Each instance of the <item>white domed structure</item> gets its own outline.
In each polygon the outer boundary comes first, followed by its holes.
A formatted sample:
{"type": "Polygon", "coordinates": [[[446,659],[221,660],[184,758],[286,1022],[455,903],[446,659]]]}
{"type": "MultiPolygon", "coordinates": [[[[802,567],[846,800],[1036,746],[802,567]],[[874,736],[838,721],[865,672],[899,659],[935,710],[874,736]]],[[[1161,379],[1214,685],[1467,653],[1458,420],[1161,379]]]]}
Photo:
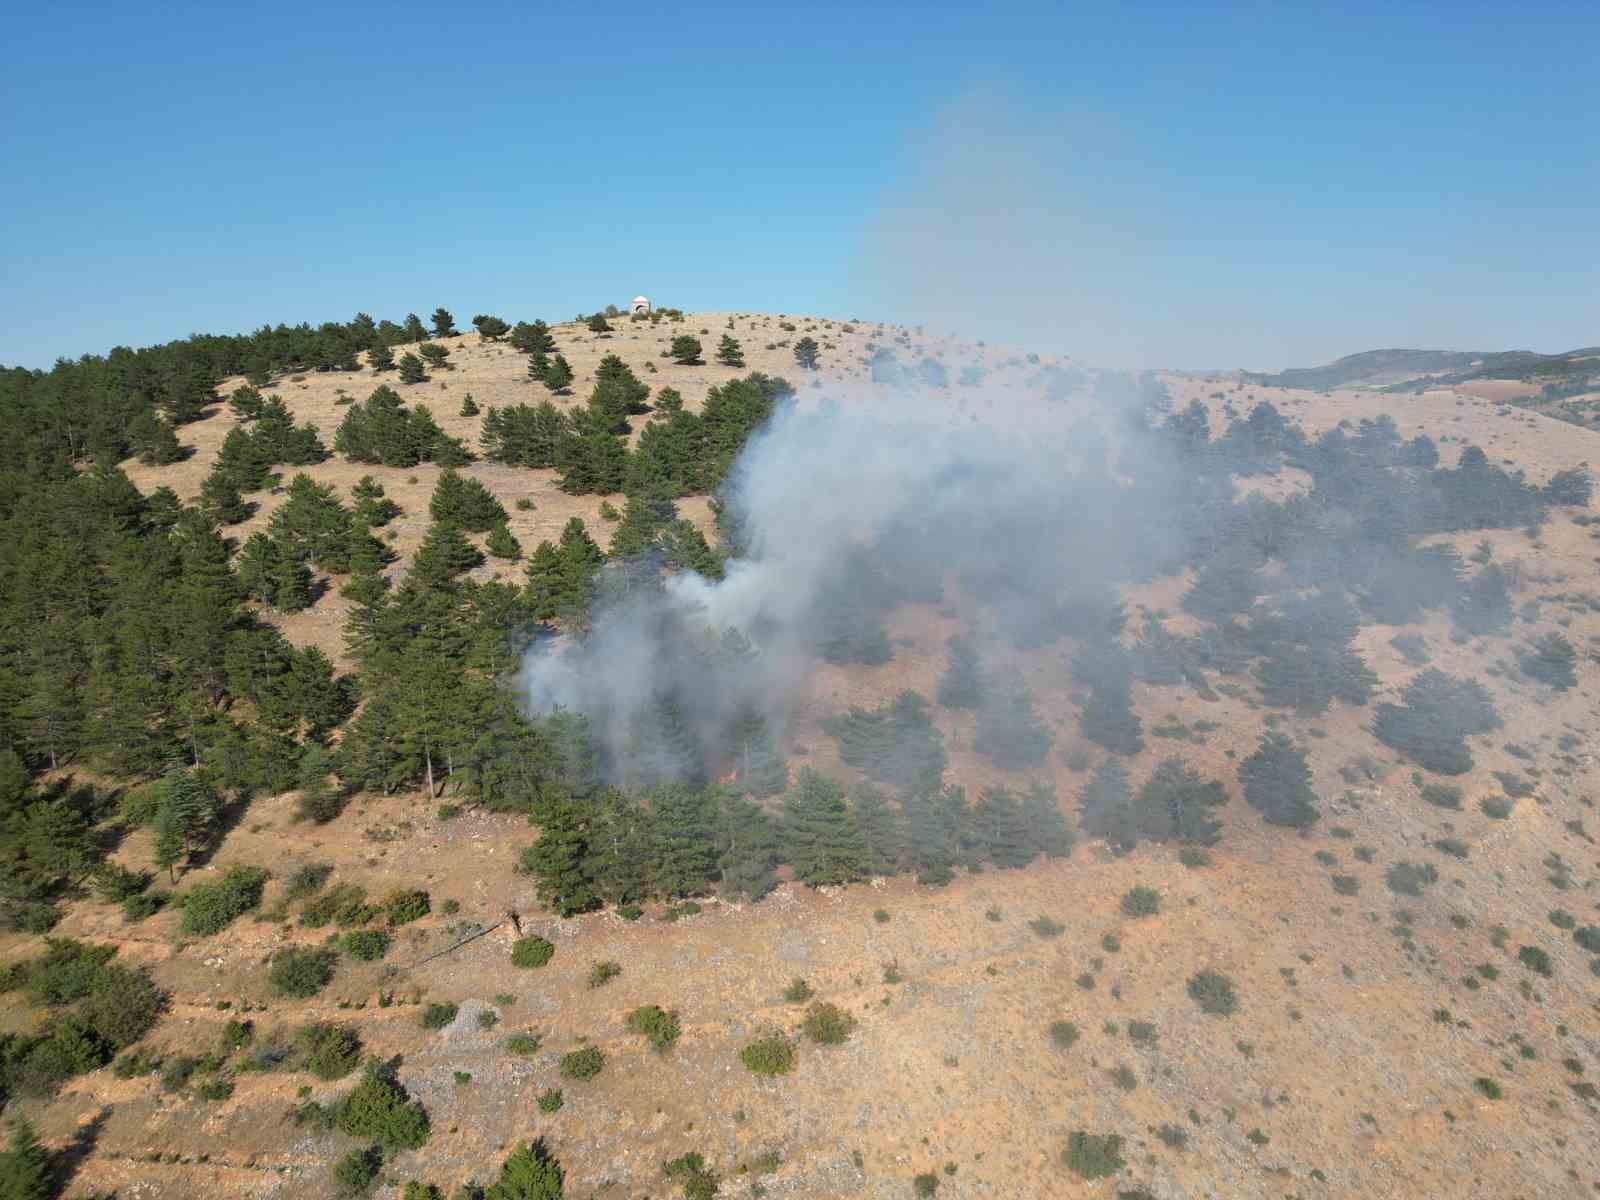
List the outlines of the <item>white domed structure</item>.
{"type": "Polygon", "coordinates": [[[636,296],[632,301],[630,305],[631,314],[646,315],[651,312],[651,304],[648,298],[643,296],[636,296]]]}

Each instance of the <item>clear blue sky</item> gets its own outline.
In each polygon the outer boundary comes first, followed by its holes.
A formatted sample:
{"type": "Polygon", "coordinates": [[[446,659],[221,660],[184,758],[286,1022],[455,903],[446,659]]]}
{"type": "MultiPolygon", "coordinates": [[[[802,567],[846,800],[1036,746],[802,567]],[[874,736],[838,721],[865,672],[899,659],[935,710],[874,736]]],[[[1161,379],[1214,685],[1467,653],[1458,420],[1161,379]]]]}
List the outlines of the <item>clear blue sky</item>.
{"type": "Polygon", "coordinates": [[[934,320],[1091,359],[1203,366],[1303,364],[1382,344],[1556,350],[1600,341],[1600,5],[894,5],[681,6],[621,2],[602,5],[27,5],[10,10],[0,91],[0,363],[46,366],[56,357],[276,322],[431,312],[564,317],[645,291],[667,304],[934,320]]]}

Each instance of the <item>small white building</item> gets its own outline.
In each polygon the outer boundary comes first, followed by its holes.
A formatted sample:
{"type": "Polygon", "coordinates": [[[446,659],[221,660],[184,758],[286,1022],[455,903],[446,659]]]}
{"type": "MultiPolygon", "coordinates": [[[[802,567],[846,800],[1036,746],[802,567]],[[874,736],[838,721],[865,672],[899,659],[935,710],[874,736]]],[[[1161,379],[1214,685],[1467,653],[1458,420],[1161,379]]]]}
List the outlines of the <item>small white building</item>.
{"type": "Polygon", "coordinates": [[[643,296],[636,296],[632,301],[630,305],[630,313],[636,315],[648,315],[651,311],[651,304],[648,298],[643,296]]]}

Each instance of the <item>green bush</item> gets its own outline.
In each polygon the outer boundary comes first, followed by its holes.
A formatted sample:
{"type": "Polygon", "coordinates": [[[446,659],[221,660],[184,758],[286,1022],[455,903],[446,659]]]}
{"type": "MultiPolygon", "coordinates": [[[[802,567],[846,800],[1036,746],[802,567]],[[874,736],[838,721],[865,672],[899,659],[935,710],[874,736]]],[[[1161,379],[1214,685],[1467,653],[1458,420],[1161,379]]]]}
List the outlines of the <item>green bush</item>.
{"type": "Polygon", "coordinates": [[[647,1005],[634,1010],[628,1015],[627,1024],[630,1031],[646,1036],[657,1053],[666,1051],[680,1035],[681,1029],[677,1015],[663,1010],[657,1005],[647,1005]]]}
{"type": "Polygon", "coordinates": [[[555,948],[552,943],[537,935],[530,934],[515,942],[512,949],[512,964],[520,968],[538,968],[547,964],[553,955],[555,948]]]}
{"type": "Polygon", "coordinates": [[[1156,1043],[1158,1035],[1154,1023],[1135,1021],[1129,1021],[1127,1025],[1127,1033],[1130,1039],[1136,1043],[1148,1045],[1156,1043]]]}
{"type": "Polygon", "coordinates": [[[925,1172],[913,1177],[913,1195],[924,1200],[928,1200],[937,1193],[940,1181],[937,1175],[932,1172],[925,1172]]]}
{"type": "Polygon", "coordinates": [[[328,1023],[311,1023],[296,1029],[294,1043],[303,1068],[323,1080],[333,1080],[345,1077],[360,1064],[361,1040],[352,1027],[328,1023]]]}
{"type": "Polygon", "coordinates": [[[1600,926],[1594,925],[1580,927],[1573,931],[1573,939],[1581,948],[1591,953],[1600,954],[1600,926]]]}
{"type": "Polygon", "coordinates": [[[421,1023],[424,1029],[435,1030],[441,1029],[453,1022],[458,1012],[458,1006],[453,1003],[431,1003],[425,1007],[421,1017],[421,1023]]]}
{"type": "Polygon", "coordinates": [[[1080,1031],[1074,1023],[1066,1020],[1058,1020],[1051,1023],[1048,1030],[1051,1041],[1057,1048],[1066,1049],[1074,1045],[1080,1036],[1080,1031]]]}
{"type": "Polygon", "coordinates": [[[1540,948],[1532,946],[1521,946],[1518,951],[1518,958],[1522,965],[1540,975],[1546,977],[1553,976],[1553,968],[1549,955],[1540,948]]]}
{"type": "Polygon", "coordinates": [[[622,973],[621,965],[613,961],[601,961],[592,965],[588,980],[588,985],[591,989],[600,988],[622,973]]]}
{"type": "Polygon", "coordinates": [[[774,1033],[749,1043],[740,1052],[739,1056],[742,1063],[753,1073],[766,1076],[774,1076],[786,1074],[792,1070],[796,1059],[795,1047],[791,1041],[781,1033],[774,1033]]]}
{"type": "Polygon", "coordinates": [[[1215,971],[1207,970],[1196,974],[1189,979],[1186,992],[1199,1006],[1204,1013],[1215,1016],[1230,1016],[1237,1008],[1237,999],[1233,983],[1227,976],[1215,971]]]}
{"type": "Polygon", "coordinates": [[[333,950],[326,948],[285,947],[273,955],[269,975],[270,982],[280,994],[297,999],[305,999],[317,994],[333,977],[337,956],[333,950]]]}
{"type": "Polygon", "coordinates": [[[259,904],[267,875],[266,871],[256,867],[238,865],[228,869],[221,879],[196,883],[178,899],[182,912],[182,929],[185,933],[203,936],[214,934],[227,927],[236,918],[259,904]]]}
{"type": "Polygon", "coordinates": [[[527,1057],[537,1053],[542,1044],[542,1038],[534,1033],[515,1034],[508,1038],[505,1045],[508,1052],[519,1056],[527,1057]]]}
{"type": "Polygon", "coordinates": [[[353,1198],[365,1196],[371,1192],[377,1182],[382,1163],[382,1155],[379,1147],[374,1146],[364,1149],[351,1150],[336,1162],[333,1173],[336,1194],[343,1198],[353,1198]]]}
{"type": "Polygon", "coordinates": [[[603,1052],[596,1047],[590,1046],[563,1055],[559,1063],[559,1072],[563,1079],[586,1081],[598,1075],[604,1069],[605,1059],[603,1052]]]}
{"type": "Polygon", "coordinates": [[[803,1003],[810,999],[814,993],[808,982],[803,978],[795,977],[785,990],[783,998],[787,1003],[803,1003]]]}
{"type": "Polygon", "coordinates": [[[336,1126],[347,1135],[375,1141],[387,1149],[404,1148],[417,1149],[427,1142],[429,1134],[429,1119],[419,1102],[411,1100],[403,1087],[376,1062],[369,1062],[363,1079],[339,1107],[336,1126]]]}
{"type": "Polygon", "coordinates": [[[819,1045],[838,1045],[847,1041],[857,1024],[856,1019],[842,1008],[828,1002],[821,1002],[811,1006],[803,1023],[804,1033],[819,1045]]]}
{"type": "Polygon", "coordinates": [[[202,1083],[196,1088],[196,1093],[200,1099],[210,1102],[219,1102],[230,1097],[234,1091],[234,1085],[231,1080],[223,1076],[213,1076],[202,1083]]]}
{"type": "Polygon", "coordinates": [[[1500,1100],[1503,1096],[1503,1092],[1499,1085],[1492,1079],[1487,1077],[1480,1077],[1475,1080],[1475,1087],[1487,1098],[1491,1100],[1500,1100]]]}
{"type": "Polygon", "coordinates": [[[1126,916],[1132,918],[1154,915],[1160,912],[1161,902],[1159,893],[1154,889],[1143,886],[1136,886],[1125,893],[1121,899],[1120,906],[1122,913],[1126,916]]]}
{"type": "Polygon", "coordinates": [[[1065,1166],[1083,1179],[1096,1179],[1114,1175],[1127,1165],[1119,1153],[1124,1140],[1119,1134],[1093,1135],[1083,1131],[1076,1131],[1070,1135],[1063,1159],[1065,1166]]]}
{"type": "Polygon", "coordinates": [[[232,1019],[227,1022],[221,1038],[223,1053],[228,1054],[251,1044],[256,1036],[252,1021],[232,1019]]]}
{"type": "Polygon", "coordinates": [[[1420,896],[1424,888],[1436,882],[1438,878],[1437,870],[1430,864],[1420,865],[1404,861],[1395,864],[1389,868],[1385,875],[1385,881],[1391,890],[1399,894],[1411,896],[1420,896]]]}
{"type": "Polygon", "coordinates": [[[403,925],[417,920],[427,915],[431,910],[428,892],[420,890],[402,890],[393,893],[385,900],[383,909],[387,923],[392,927],[403,925]]]}
{"type": "Polygon", "coordinates": [[[560,1110],[564,1103],[564,1095],[560,1089],[551,1088],[544,1091],[537,1097],[537,1104],[541,1112],[548,1114],[552,1114],[560,1110]]]}
{"type": "Polygon", "coordinates": [[[388,933],[376,930],[354,930],[341,935],[340,944],[345,953],[361,961],[374,961],[383,958],[391,944],[388,933]]]}
{"type": "Polygon", "coordinates": [[[1043,914],[1028,923],[1029,928],[1035,932],[1039,937],[1048,939],[1060,936],[1065,930],[1065,926],[1055,921],[1047,915],[1043,914]]]}

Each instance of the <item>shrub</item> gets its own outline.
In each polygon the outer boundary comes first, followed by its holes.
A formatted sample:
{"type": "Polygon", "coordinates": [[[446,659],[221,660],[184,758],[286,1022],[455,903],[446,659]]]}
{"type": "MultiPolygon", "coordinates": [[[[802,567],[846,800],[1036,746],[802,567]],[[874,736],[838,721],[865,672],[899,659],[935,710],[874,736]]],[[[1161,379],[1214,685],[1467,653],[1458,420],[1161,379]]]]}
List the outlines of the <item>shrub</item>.
{"type": "Polygon", "coordinates": [[[420,890],[402,890],[391,894],[384,902],[384,913],[388,924],[392,927],[410,923],[427,915],[431,910],[428,892],[420,890]]]}
{"type": "Polygon", "coordinates": [[[552,943],[537,935],[530,934],[515,942],[512,949],[512,962],[514,966],[527,969],[542,967],[548,963],[553,955],[555,947],[552,943]]]}
{"type": "Polygon", "coordinates": [[[913,1177],[913,1193],[917,1197],[927,1200],[935,1195],[938,1189],[940,1181],[937,1175],[931,1172],[925,1172],[913,1177]]]}
{"type": "Polygon", "coordinates": [[[508,1052],[517,1055],[526,1057],[537,1053],[542,1044],[542,1039],[539,1035],[530,1033],[515,1034],[508,1038],[505,1044],[508,1052]]]}
{"type": "Polygon", "coordinates": [[[1420,792],[1422,799],[1430,805],[1451,810],[1459,810],[1461,806],[1461,789],[1454,786],[1429,782],[1423,785],[1420,792]]]}
{"type": "Polygon", "coordinates": [[[259,904],[268,872],[256,867],[238,865],[228,869],[220,880],[195,883],[178,901],[182,910],[182,930],[186,933],[204,936],[220,932],[239,916],[259,904]]]}
{"type": "Polygon", "coordinates": [[[663,1010],[657,1005],[647,1005],[634,1010],[628,1015],[627,1024],[630,1031],[646,1036],[657,1053],[665,1052],[680,1035],[681,1029],[677,1014],[663,1010]]]}
{"type": "Polygon", "coordinates": [[[1420,865],[1408,862],[1399,862],[1390,867],[1385,875],[1385,880],[1390,889],[1398,894],[1413,896],[1420,896],[1424,888],[1436,882],[1438,878],[1437,870],[1430,864],[1420,865]]]}
{"type": "Polygon", "coordinates": [[[361,1197],[370,1193],[377,1181],[382,1162],[381,1149],[377,1146],[350,1151],[336,1162],[333,1174],[336,1192],[339,1197],[361,1197]]]}
{"type": "Polygon", "coordinates": [[[1051,1041],[1057,1048],[1066,1049],[1074,1045],[1080,1036],[1080,1031],[1074,1023],[1066,1020],[1058,1020],[1051,1023],[1048,1030],[1051,1041]]]}
{"type": "Polygon", "coordinates": [[[1573,931],[1573,939],[1581,948],[1591,953],[1600,954],[1600,926],[1589,925],[1580,927],[1573,931]]]}
{"type": "Polygon", "coordinates": [[[352,1136],[375,1141],[387,1149],[401,1147],[413,1149],[421,1147],[429,1138],[429,1122],[426,1112],[418,1102],[411,1100],[403,1087],[376,1063],[368,1063],[364,1077],[339,1108],[336,1125],[343,1132],[352,1136]]]}
{"type": "Polygon", "coordinates": [[[758,1075],[771,1076],[786,1074],[792,1070],[795,1062],[796,1054],[794,1044],[781,1033],[774,1033],[750,1042],[740,1051],[739,1058],[749,1071],[758,1075]]]}
{"type": "Polygon", "coordinates": [[[1064,1165],[1083,1179],[1096,1179],[1110,1176],[1123,1169],[1126,1164],[1119,1153],[1124,1139],[1119,1135],[1093,1135],[1083,1131],[1076,1131],[1070,1135],[1063,1157],[1064,1165]]]}
{"type": "Polygon", "coordinates": [[[822,1045],[839,1045],[848,1040],[857,1023],[854,1017],[834,1004],[823,1002],[812,1005],[807,1014],[803,1024],[804,1032],[816,1043],[822,1045]]]}
{"type": "Polygon", "coordinates": [[[225,1076],[213,1076],[199,1085],[196,1090],[196,1094],[200,1099],[210,1102],[219,1102],[228,1098],[233,1094],[234,1088],[233,1082],[225,1076]]]}
{"type": "Polygon", "coordinates": [[[562,1078],[579,1081],[586,1081],[598,1075],[604,1069],[605,1059],[603,1052],[596,1047],[590,1046],[563,1055],[559,1063],[559,1072],[562,1078]]]}
{"type": "Polygon", "coordinates": [[[421,1023],[423,1028],[431,1030],[441,1029],[453,1022],[458,1012],[458,1006],[453,1003],[431,1003],[425,1008],[421,1018],[421,1023]]]}
{"type": "Polygon", "coordinates": [[[356,1068],[360,1061],[361,1041],[354,1028],[330,1023],[312,1023],[299,1028],[294,1035],[295,1046],[300,1055],[304,1069],[324,1080],[333,1080],[343,1078],[356,1068]]]}
{"type": "Polygon", "coordinates": [[[593,964],[588,979],[588,986],[592,989],[602,987],[622,973],[621,965],[613,961],[604,961],[593,964]]]}
{"type": "Polygon", "coordinates": [[[340,944],[343,950],[352,957],[362,961],[374,961],[380,959],[385,955],[390,944],[390,938],[385,932],[373,930],[356,930],[344,934],[340,940],[340,944]]]}
{"type": "Polygon", "coordinates": [[[1553,975],[1553,969],[1551,961],[1547,953],[1538,947],[1530,946],[1521,946],[1518,951],[1518,958],[1523,966],[1544,977],[1549,977],[1553,975]]]}
{"type": "Polygon", "coordinates": [[[1500,1100],[1503,1096],[1503,1092],[1499,1085],[1492,1079],[1487,1077],[1478,1077],[1475,1081],[1475,1087],[1487,1098],[1491,1100],[1500,1100]]]}
{"type": "Polygon", "coordinates": [[[1237,999],[1233,983],[1227,976],[1212,970],[1208,970],[1196,974],[1189,979],[1186,992],[1206,1014],[1225,1017],[1231,1015],[1237,1008],[1237,999]]]}
{"type": "Polygon", "coordinates": [[[1120,904],[1121,911],[1126,916],[1132,918],[1154,915],[1160,912],[1161,901],[1159,893],[1154,889],[1142,886],[1135,886],[1123,895],[1120,904]]]}
{"type": "Polygon", "coordinates": [[[537,1103],[541,1113],[552,1114],[563,1108],[564,1100],[563,1092],[559,1089],[547,1089],[538,1096],[537,1103]]]}
{"type": "Polygon", "coordinates": [[[1127,1027],[1127,1033],[1130,1039],[1137,1043],[1146,1045],[1156,1043],[1158,1035],[1154,1023],[1135,1021],[1129,1021],[1127,1027]]]}
{"type": "Polygon", "coordinates": [[[1043,914],[1028,923],[1029,928],[1033,930],[1039,937],[1048,939],[1057,937],[1065,931],[1065,926],[1056,922],[1047,915],[1043,914]]]}
{"type": "Polygon", "coordinates": [[[785,990],[783,998],[787,1003],[803,1003],[810,999],[814,993],[808,982],[804,978],[796,977],[785,990]]]}
{"type": "Polygon", "coordinates": [[[1348,875],[1336,874],[1330,878],[1335,891],[1340,895],[1351,896],[1358,894],[1360,886],[1359,877],[1348,875]]]}
{"type": "Polygon", "coordinates": [[[269,975],[270,982],[280,994],[297,999],[305,999],[315,995],[330,981],[334,973],[337,954],[329,948],[316,948],[286,947],[273,954],[269,975]]]}
{"type": "Polygon", "coordinates": [[[221,1038],[223,1053],[227,1054],[251,1044],[256,1036],[252,1021],[235,1019],[227,1021],[221,1038]]]}
{"type": "Polygon", "coordinates": [[[1138,1081],[1135,1073],[1125,1065],[1120,1065],[1107,1073],[1111,1080],[1120,1090],[1127,1091],[1136,1090],[1138,1081]]]}
{"type": "Polygon", "coordinates": [[[1509,817],[1513,807],[1512,802],[1508,799],[1495,797],[1482,799],[1479,806],[1484,815],[1494,820],[1503,820],[1509,817]]]}

